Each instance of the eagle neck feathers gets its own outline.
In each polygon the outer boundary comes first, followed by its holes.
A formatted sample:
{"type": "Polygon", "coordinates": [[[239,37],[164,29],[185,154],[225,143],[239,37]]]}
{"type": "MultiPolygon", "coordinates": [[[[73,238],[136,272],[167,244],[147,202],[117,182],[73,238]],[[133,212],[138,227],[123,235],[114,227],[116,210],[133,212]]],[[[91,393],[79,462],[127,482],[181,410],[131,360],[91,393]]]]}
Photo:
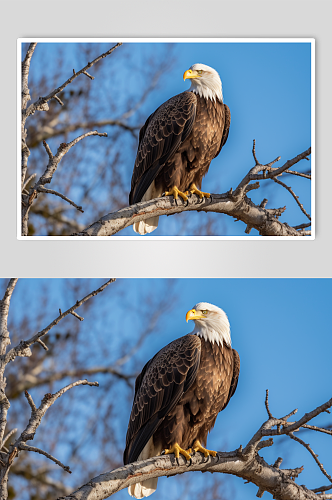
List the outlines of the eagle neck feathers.
{"type": "Polygon", "coordinates": [[[195,321],[195,328],[191,334],[196,335],[213,344],[215,343],[222,348],[224,343],[229,347],[231,347],[231,343],[230,328],[228,320],[225,314],[225,318],[218,318],[218,320],[214,321],[212,319],[208,321],[195,321]]]}
{"type": "Polygon", "coordinates": [[[222,85],[221,80],[216,78],[212,79],[212,77],[207,83],[201,84],[201,82],[196,80],[191,82],[191,86],[188,90],[192,92],[207,100],[210,99],[213,103],[217,100],[223,104],[223,100],[222,85]]]}

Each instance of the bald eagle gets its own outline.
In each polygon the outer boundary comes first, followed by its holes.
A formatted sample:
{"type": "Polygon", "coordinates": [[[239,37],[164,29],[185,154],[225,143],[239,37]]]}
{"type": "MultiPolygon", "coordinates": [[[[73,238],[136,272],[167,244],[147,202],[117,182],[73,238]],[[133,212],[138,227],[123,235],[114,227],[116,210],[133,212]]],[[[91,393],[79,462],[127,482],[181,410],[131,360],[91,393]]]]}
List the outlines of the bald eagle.
{"type": "MultiPolygon", "coordinates": [[[[164,450],[166,454],[173,453],[178,458],[180,453],[189,461],[192,450],[202,452],[206,457],[210,455],[215,456],[216,452],[205,448],[208,433],[213,427],[219,412],[225,408],[236,390],[240,367],[239,355],[231,346],[230,325],[225,312],[217,306],[203,302],[197,304],[187,312],[186,320],[194,320],[195,327],[192,333],[173,341],[162,349],[144,366],[135,383],[135,394],[126,437],[126,447],[124,453],[124,465],[158,455],[164,450]]],[[[128,487],[129,494],[139,499],[150,495],[157,489],[157,477],[128,487]]]]}
{"type": "MultiPolygon", "coordinates": [[[[223,102],[222,85],[219,75],[216,70],[203,64],[195,64],[183,74],[183,79],[191,79],[191,86],[189,90],[175,96],[164,103],[152,114],[147,119],[139,134],[139,144],[131,181],[131,191],[129,197],[130,205],[155,198],[163,195],[173,195],[175,199],[179,196],[187,201],[189,193],[196,194],[201,198],[211,195],[200,190],[203,176],[207,173],[212,159],[218,156],[227,139],[230,125],[230,110],[223,102]]],[[[133,225],[134,231],[141,234],[151,233],[158,226],[158,217],[153,217],[143,221],[138,222],[133,225]]]]}

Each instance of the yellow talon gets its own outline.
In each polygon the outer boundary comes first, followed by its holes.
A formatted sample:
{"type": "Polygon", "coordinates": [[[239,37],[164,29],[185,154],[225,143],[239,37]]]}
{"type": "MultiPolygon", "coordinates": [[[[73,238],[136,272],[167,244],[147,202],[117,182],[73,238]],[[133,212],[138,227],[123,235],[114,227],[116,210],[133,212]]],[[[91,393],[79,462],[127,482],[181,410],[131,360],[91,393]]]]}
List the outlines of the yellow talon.
{"type": "Polygon", "coordinates": [[[197,440],[194,442],[193,449],[195,452],[198,451],[204,454],[205,457],[207,457],[210,455],[214,457],[217,455],[217,452],[212,450],[209,450],[203,447],[199,441],[200,440],[197,440]]]}
{"type": "Polygon", "coordinates": [[[180,447],[178,443],[175,443],[170,449],[166,449],[165,452],[165,454],[170,454],[174,453],[175,456],[178,460],[180,452],[186,459],[186,460],[190,460],[191,458],[189,453],[185,450],[180,447]]]}
{"type": "Polygon", "coordinates": [[[190,186],[189,192],[193,194],[197,194],[201,199],[204,197],[209,197],[212,195],[209,193],[203,192],[198,189],[194,183],[190,186]]]}
{"type": "Polygon", "coordinates": [[[189,200],[185,193],[181,192],[175,185],[170,191],[166,191],[165,194],[166,196],[170,196],[173,195],[175,200],[176,199],[177,199],[179,195],[185,201],[189,200]]]}

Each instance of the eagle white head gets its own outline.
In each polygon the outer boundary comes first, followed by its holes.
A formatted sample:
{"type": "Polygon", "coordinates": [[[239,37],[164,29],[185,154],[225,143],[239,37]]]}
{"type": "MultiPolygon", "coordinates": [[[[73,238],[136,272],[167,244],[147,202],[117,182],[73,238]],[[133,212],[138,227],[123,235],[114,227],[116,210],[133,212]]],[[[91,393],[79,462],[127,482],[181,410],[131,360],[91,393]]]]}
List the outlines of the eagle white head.
{"type": "Polygon", "coordinates": [[[209,341],[213,344],[215,342],[219,345],[223,346],[223,341],[229,347],[231,347],[230,325],[226,313],[220,308],[214,305],[204,302],[200,302],[194,306],[194,308],[188,311],[186,315],[186,321],[190,320],[194,320],[195,324],[195,327],[191,334],[195,334],[203,338],[207,341],[209,341]]]}
{"type": "Polygon", "coordinates": [[[210,99],[214,102],[217,98],[221,102],[223,102],[222,85],[220,77],[216,70],[206,65],[199,63],[194,64],[184,73],[183,78],[184,80],[189,79],[191,80],[191,86],[189,90],[197,94],[206,99],[210,99]]]}

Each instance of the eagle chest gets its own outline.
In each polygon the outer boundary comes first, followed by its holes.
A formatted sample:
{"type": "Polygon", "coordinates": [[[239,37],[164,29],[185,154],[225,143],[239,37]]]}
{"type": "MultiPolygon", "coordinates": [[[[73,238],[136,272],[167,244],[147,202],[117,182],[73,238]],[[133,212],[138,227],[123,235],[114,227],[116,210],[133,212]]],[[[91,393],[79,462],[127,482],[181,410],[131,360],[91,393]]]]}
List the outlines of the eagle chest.
{"type": "Polygon", "coordinates": [[[224,114],[223,103],[215,102],[201,98],[197,98],[197,109],[195,122],[192,133],[191,144],[196,152],[196,159],[202,162],[207,159],[209,167],[210,162],[217,154],[221,143],[224,125],[224,114]]]}
{"type": "Polygon", "coordinates": [[[227,401],[232,378],[233,364],[232,350],[226,346],[221,347],[215,343],[213,344],[202,339],[202,343],[201,360],[196,379],[191,389],[192,393],[192,397],[190,405],[193,413],[197,413],[199,421],[200,415],[204,414],[207,422],[211,420],[213,425],[217,415],[222,409],[227,401]]]}

